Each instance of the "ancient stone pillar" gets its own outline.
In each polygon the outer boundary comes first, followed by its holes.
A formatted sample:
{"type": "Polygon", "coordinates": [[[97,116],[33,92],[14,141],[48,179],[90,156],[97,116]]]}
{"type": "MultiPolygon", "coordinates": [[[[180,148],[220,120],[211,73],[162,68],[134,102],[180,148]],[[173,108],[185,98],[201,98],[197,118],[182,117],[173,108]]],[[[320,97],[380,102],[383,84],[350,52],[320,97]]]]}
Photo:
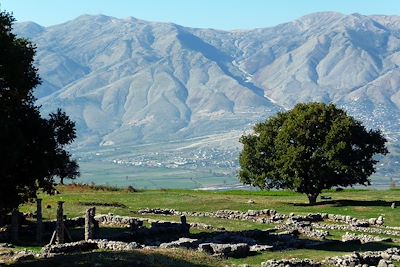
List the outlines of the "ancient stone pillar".
{"type": "Polygon", "coordinates": [[[186,225],[187,223],[186,216],[182,216],[180,217],[181,221],[181,224],[186,225]]]}
{"type": "Polygon", "coordinates": [[[95,221],[96,209],[94,206],[92,209],[92,214],[91,212],[92,217],[91,218],[92,226],[92,230],[93,234],[92,238],[98,238],[99,234],[99,223],[96,219],[95,221]]]}
{"type": "Polygon", "coordinates": [[[181,223],[181,227],[180,225],[181,230],[181,234],[185,235],[189,234],[190,225],[188,224],[187,223],[186,216],[182,216],[180,217],[181,223]]]}
{"type": "Polygon", "coordinates": [[[56,231],[56,241],[59,245],[60,244],[64,243],[64,225],[63,206],[63,201],[59,201],[58,203],[57,212],[56,231]]]}
{"type": "Polygon", "coordinates": [[[85,219],[85,228],[84,226],[85,233],[84,238],[86,241],[93,238],[92,220],[92,208],[90,208],[86,210],[85,219]]]}
{"type": "Polygon", "coordinates": [[[95,207],[94,207],[87,209],[85,216],[85,240],[93,239],[97,234],[98,230],[98,224],[95,220],[94,218],[95,216],[95,207]]]}
{"type": "Polygon", "coordinates": [[[19,226],[19,213],[17,209],[15,209],[12,211],[11,224],[11,239],[14,243],[18,242],[19,226]]]}
{"type": "Polygon", "coordinates": [[[39,244],[42,240],[43,231],[42,216],[42,199],[36,199],[37,208],[36,217],[37,221],[36,228],[36,240],[39,244]]]}

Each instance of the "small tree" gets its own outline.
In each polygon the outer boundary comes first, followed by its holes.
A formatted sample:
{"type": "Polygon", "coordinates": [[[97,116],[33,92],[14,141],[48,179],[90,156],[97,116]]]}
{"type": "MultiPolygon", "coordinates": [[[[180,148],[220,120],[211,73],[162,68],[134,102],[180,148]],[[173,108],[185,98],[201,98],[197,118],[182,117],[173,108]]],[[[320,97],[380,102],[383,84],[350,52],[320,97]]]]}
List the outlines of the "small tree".
{"type": "Polygon", "coordinates": [[[75,160],[71,159],[71,155],[65,150],[65,146],[71,143],[76,136],[75,131],[75,124],[60,110],[51,114],[48,119],[41,117],[39,109],[35,104],[35,99],[32,94],[35,87],[40,84],[40,79],[33,64],[35,52],[35,48],[29,41],[16,37],[12,32],[13,17],[6,12],[0,10],[0,153],[1,157],[0,164],[0,217],[25,202],[36,197],[37,191],[40,189],[48,193],[54,193],[55,177],[66,178],[74,178],[79,175],[78,166],[75,160]]]}
{"type": "Polygon", "coordinates": [[[254,133],[242,136],[240,141],[243,145],[243,149],[240,155],[240,165],[239,178],[242,183],[251,185],[264,189],[276,188],[281,189],[287,189],[306,194],[310,204],[314,204],[321,191],[336,186],[348,186],[357,184],[370,185],[369,176],[376,171],[374,166],[377,162],[374,156],[378,154],[384,155],[388,152],[385,145],[386,141],[380,131],[368,130],[359,122],[332,104],[327,105],[322,103],[297,104],[292,110],[282,113],[268,119],[264,122],[256,124],[254,128],[254,133]]]}

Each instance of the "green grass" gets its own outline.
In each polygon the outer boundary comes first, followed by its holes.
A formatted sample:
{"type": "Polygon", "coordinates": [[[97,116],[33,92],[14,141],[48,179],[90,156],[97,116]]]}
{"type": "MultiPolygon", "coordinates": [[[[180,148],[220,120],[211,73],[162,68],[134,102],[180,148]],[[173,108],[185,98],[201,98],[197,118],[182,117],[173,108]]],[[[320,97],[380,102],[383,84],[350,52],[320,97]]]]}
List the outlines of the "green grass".
{"type": "MultiPolygon", "coordinates": [[[[244,211],[250,209],[274,209],[281,213],[290,213],[303,214],[319,212],[348,215],[358,218],[366,218],[384,216],[386,225],[393,226],[400,226],[400,212],[396,209],[391,209],[390,204],[395,201],[400,207],[400,190],[346,190],[341,192],[331,191],[322,194],[332,197],[331,201],[320,202],[313,206],[306,205],[307,200],[304,195],[286,191],[273,191],[265,192],[235,191],[219,192],[180,190],[150,190],[135,192],[129,192],[123,189],[101,187],[63,186],[58,188],[60,194],[52,196],[42,195],[44,216],[47,219],[55,219],[57,200],[65,201],[64,212],[69,217],[82,216],[89,206],[96,205],[97,214],[104,213],[150,218],[162,220],[179,221],[177,216],[138,215],[136,211],[146,208],[171,208],[181,211],[216,211],[222,209],[239,210],[244,211]],[[254,200],[254,204],[247,204],[248,199],[254,200]],[[48,204],[51,208],[45,208],[48,204]]],[[[176,254],[170,259],[160,256],[164,261],[176,260],[175,264],[161,266],[218,266],[226,264],[235,264],[248,263],[256,266],[267,259],[299,257],[319,260],[329,256],[348,254],[354,251],[379,250],[385,249],[391,246],[400,246],[400,243],[389,243],[367,244],[360,246],[349,244],[344,245],[340,240],[344,232],[336,231],[330,231],[331,235],[327,242],[321,242],[312,247],[283,251],[264,252],[242,259],[234,259],[220,260],[190,251],[186,251],[182,254],[184,258],[179,258],[176,254]],[[204,265],[195,265],[199,263],[204,265]]],[[[230,231],[264,230],[271,229],[275,225],[266,225],[249,222],[205,217],[188,217],[188,222],[199,222],[209,224],[215,227],[223,227],[230,231]]],[[[116,254],[105,252],[102,253],[89,253],[81,256],[70,256],[72,261],[76,257],[84,263],[95,259],[104,258],[107,265],[116,254]]],[[[133,261],[142,255],[140,251],[132,257],[124,253],[117,257],[133,261]]],[[[27,204],[20,209],[24,212],[34,212],[35,204],[27,204]]],[[[199,235],[201,231],[193,229],[192,237],[199,235]]],[[[81,235],[82,229],[75,233],[81,235]]],[[[173,255],[167,253],[166,257],[173,255]]],[[[155,256],[159,252],[153,252],[155,256]]]]}
{"type": "Polygon", "coordinates": [[[230,185],[237,184],[238,181],[234,175],[225,175],[217,174],[207,169],[191,169],[177,168],[155,167],[145,167],[125,165],[119,165],[109,162],[79,162],[82,173],[82,177],[79,179],[81,183],[90,183],[95,182],[103,185],[125,187],[130,185],[136,188],[147,189],[174,188],[191,189],[216,185],[222,185],[225,183],[230,185]]]}
{"type": "MultiPolygon", "coordinates": [[[[243,191],[216,192],[183,190],[152,190],[129,193],[122,189],[117,191],[103,190],[92,190],[85,187],[73,186],[58,187],[61,194],[52,196],[42,195],[44,208],[44,217],[50,219],[55,218],[56,202],[60,200],[65,201],[65,214],[70,217],[82,216],[88,207],[85,203],[96,203],[100,204],[97,208],[97,213],[113,213],[121,215],[130,215],[137,210],[145,208],[171,208],[183,211],[214,211],[222,209],[240,210],[244,211],[250,209],[275,209],[281,213],[289,213],[294,212],[302,214],[320,212],[348,215],[360,218],[369,218],[384,215],[386,225],[399,226],[400,212],[396,209],[391,209],[390,204],[395,201],[400,207],[400,190],[353,190],[338,192],[329,192],[323,193],[332,197],[332,201],[319,202],[316,206],[308,206],[306,196],[300,194],[284,191],[255,192],[243,191]],[[246,204],[249,199],[255,200],[255,204],[246,204]],[[48,204],[52,208],[45,208],[48,204]]],[[[20,209],[25,212],[34,210],[36,205],[25,205],[20,209]]]]}

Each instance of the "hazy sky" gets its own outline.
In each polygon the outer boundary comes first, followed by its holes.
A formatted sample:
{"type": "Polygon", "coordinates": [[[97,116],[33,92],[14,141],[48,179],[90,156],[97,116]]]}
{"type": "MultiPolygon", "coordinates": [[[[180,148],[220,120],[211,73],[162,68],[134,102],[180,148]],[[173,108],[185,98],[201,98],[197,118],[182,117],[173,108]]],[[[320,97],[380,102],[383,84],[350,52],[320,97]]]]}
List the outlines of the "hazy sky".
{"type": "Polygon", "coordinates": [[[357,13],[368,15],[373,14],[400,15],[400,0],[0,0],[0,6],[2,10],[12,11],[18,21],[34,21],[44,26],[48,26],[65,22],[83,14],[103,14],[120,18],[131,16],[141,19],[153,21],[172,22],[185,26],[195,27],[225,29],[241,29],[273,26],[285,22],[293,20],[306,14],[322,11],[334,11],[346,14],[357,13]]]}

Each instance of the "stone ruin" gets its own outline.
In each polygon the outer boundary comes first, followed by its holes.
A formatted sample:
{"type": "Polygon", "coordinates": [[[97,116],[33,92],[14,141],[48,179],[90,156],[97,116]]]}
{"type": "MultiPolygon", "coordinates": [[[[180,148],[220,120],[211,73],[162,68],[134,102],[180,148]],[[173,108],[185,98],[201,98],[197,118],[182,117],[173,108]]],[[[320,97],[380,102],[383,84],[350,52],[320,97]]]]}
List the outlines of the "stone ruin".
{"type": "MultiPolygon", "coordinates": [[[[53,234],[52,243],[44,247],[42,252],[33,257],[48,257],[52,255],[102,249],[117,251],[128,251],[136,249],[163,248],[182,248],[198,250],[212,255],[226,257],[245,257],[252,253],[261,251],[304,247],[304,241],[300,241],[297,236],[301,234],[311,239],[324,240],[329,234],[328,229],[334,229],[354,231],[370,231],[375,234],[381,234],[400,235],[400,228],[383,226],[385,220],[382,216],[365,220],[356,219],[349,216],[318,213],[305,215],[297,215],[293,214],[285,215],[269,209],[261,210],[249,210],[245,212],[226,210],[221,210],[214,212],[182,212],[171,209],[167,210],[159,209],[147,209],[137,212],[141,214],[154,214],[166,216],[177,215],[181,216],[181,222],[164,221],[113,215],[95,215],[95,208],[89,208],[83,218],[64,219],[61,202],[57,211],[57,220],[48,222],[42,222],[41,211],[41,201],[37,200],[38,209],[36,229],[36,240],[42,239],[42,230],[56,229],[53,234]],[[223,228],[217,229],[205,224],[197,223],[187,223],[186,216],[211,217],[233,220],[245,220],[260,223],[272,223],[277,224],[276,229],[284,231],[276,233],[268,233],[269,237],[277,241],[275,245],[259,243],[248,234],[224,232],[223,228]],[[100,225],[112,226],[125,228],[136,237],[143,235],[154,236],[165,234],[179,236],[177,240],[153,244],[142,244],[134,242],[111,241],[104,239],[97,239],[100,225]],[[84,241],[64,243],[68,227],[79,227],[85,228],[84,241]],[[191,226],[199,229],[218,230],[213,236],[198,238],[187,238],[191,226]],[[325,221],[333,222],[338,224],[324,224],[325,221]],[[144,223],[150,224],[150,228],[144,227],[144,223]]],[[[380,266],[391,266],[391,262],[400,260],[399,250],[391,249],[383,252],[375,252],[355,253],[351,255],[326,259],[324,263],[330,264],[334,266],[370,266],[374,264],[380,266]]],[[[307,260],[293,259],[289,260],[277,260],[264,262],[261,266],[322,266],[321,263],[317,263],[307,260]]],[[[361,243],[372,242],[390,241],[390,240],[371,235],[346,233],[342,238],[343,242],[356,241],[361,243]]],[[[12,233],[12,236],[18,236],[18,231],[7,228],[4,232],[12,233]]],[[[18,256],[20,259],[31,258],[33,254],[26,253],[18,256]]],[[[265,234],[261,230],[253,236],[265,234]]],[[[18,216],[14,217],[13,222],[17,221],[18,216]]],[[[0,239],[3,232],[0,228],[0,239]]]]}
{"type": "Polygon", "coordinates": [[[360,253],[355,252],[349,255],[328,258],[322,263],[337,266],[342,267],[355,266],[359,266],[361,267],[368,266],[389,267],[394,266],[393,261],[400,261],[400,248],[390,248],[384,251],[371,251],[360,253]]]}
{"type": "Polygon", "coordinates": [[[342,237],[342,241],[345,242],[354,241],[358,241],[362,244],[373,242],[392,242],[392,239],[387,237],[382,237],[370,235],[361,234],[357,234],[346,232],[342,237]]]}
{"type": "Polygon", "coordinates": [[[185,216],[181,216],[181,222],[174,222],[154,220],[147,220],[149,219],[142,220],[138,218],[129,217],[125,216],[118,216],[110,214],[106,215],[101,215],[94,217],[99,224],[108,226],[123,227],[129,229],[131,233],[137,236],[143,236],[163,234],[167,234],[187,236],[189,232],[191,225],[187,223],[185,216]],[[150,223],[150,228],[143,228],[145,221],[150,223]]]}
{"type": "MultiPolygon", "coordinates": [[[[390,248],[383,251],[369,251],[361,253],[356,252],[348,255],[327,258],[321,262],[317,262],[307,259],[300,259],[294,258],[290,259],[270,260],[261,263],[261,267],[312,267],[327,266],[349,267],[347,266],[362,267],[374,266],[383,267],[390,267],[394,266],[393,262],[400,261],[400,248],[390,248]]],[[[126,242],[102,240],[96,240],[81,241],[62,244],[49,245],[44,247],[40,253],[36,254],[23,251],[18,253],[13,257],[17,260],[31,260],[37,258],[48,258],[56,255],[63,254],[92,251],[98,249],[102,249],[114,251],[131,251],[137,249],[147,249],[136,242],[126,242]]],[[[229,244],[207,243],[201,243],[197,245],[192,245],[198,240],[183,238],[179,239],[180,245],[175,247],[196,248],[207,253],[218,256],[246,257],[250,250],[247,244],[229,244]]],[[[171,248],[174,246],[164,246],[163,244],[162,248],[171,248]]]]}
{"type": "Polygon", "coordinates": [[[295,234],[301,234],[312,239],[319,240],[325,240],[329,233],[328,231],[315,229],[313,227],[311,221],[309,221],[301,219],[296,219],[296,217],[291,217],[293,218],[288,218],[285,222],[281,224],[274,228],[281,230],[288,231],[295,234]]]}
{"type": "Polygon", "coordinates": [[[178,211],[174,209],[148,208],[147,209],[139,210],[138,213],[143,215],[150,214],[154,215],[173,216],[171,215],[182,216],[180,215],[195,217],[210,217],[235,220],[244,220],[267,224],[275,223],[278,224],[289,218],[293,217],[297,220],[303,219],[304,220],[314,222],[312,223],[327,221],[346,224],[359,227],[383,226],[384,222],[383,215],[376,218],[370,218],[366,220],[356,218],[346,215],[342,215],[322,213],[317,213],[305,215],[296,215],[292,213],[288,215],[279,213],[275,210],[271,209],[255,210],[249,210],[244,212],[231,210],[219,210],[215,212],[198,212],[178,211]]]}
{"type": "Polygon", "coordinates": [[[98,234],[99,228],[99,223],[96,219],[95,221],[95,207],[92,207],[87,210],[85,215],[84,236],[84,240],[88,241],[87,240],[95,238],[98,234]]]}
{"type": "Polygon", "coordinates": [[[315,262],[308,259],[301,259],[294,258],[290,259],[274,260],[270,260],[261,263],[261,267],[318,267],[323,266],[319,263],[315,263],[315,262]]]}

